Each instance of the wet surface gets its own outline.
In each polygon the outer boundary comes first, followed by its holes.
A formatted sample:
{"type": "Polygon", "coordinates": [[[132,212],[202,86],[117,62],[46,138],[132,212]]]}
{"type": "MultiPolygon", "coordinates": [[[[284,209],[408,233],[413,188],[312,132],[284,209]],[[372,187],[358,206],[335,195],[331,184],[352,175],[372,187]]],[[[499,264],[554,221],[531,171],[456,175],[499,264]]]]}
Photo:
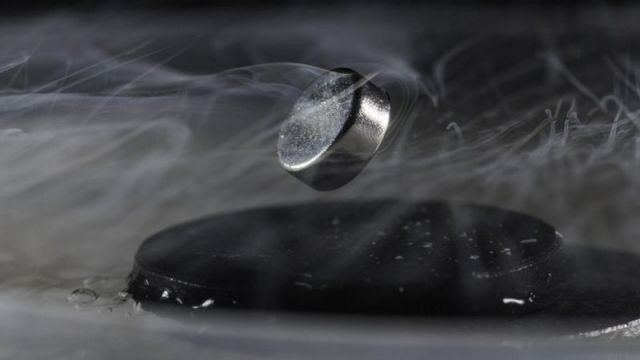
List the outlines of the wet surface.
{"type": "Polygon", "coordinates": [[[537,219],[513,212],[480,206],[434,202],[381,201],[324,202],[258,209],[216,216],[170,228],[151,237],[138,250],[129,288],[136,300],[181,305],[187,308],[225,308],[383,315],[396,314],[424,316],[429,315],[515,315],[534,311],[553,303],[558,293],[556,286],[567,270],[559,267],[560,236],[553,227],[537,219]]]}
{"type": "Polygon", "coordinates": [[[601,329],[630,322],[640,317],[640,280],[635,276],[640,270],[640,257],[620,252],[574,245],[561,247],[561,236],[553,227],[532,217],[504,210],[466,204],[395,201],[385,201],[319,203],[257,209],[206,218],[167,229],[146,240],[138,251],[133,272],[130,276],[129,291],[147,309],[161,313],[172,307],[192,311],[231,309],[323,312],[329,314],[467,317],[467,326],[483,327],[484,318],[501,318],[513,327],[532,330],[575,323],[572,332],[593,336],[601,329]]]}
{"type": "Polygon", "coordinates": [[[151,237],[138,250],[134,270],[130,276],[129,291],[147,309],[162,314],[171,309],[193,312],[230,309],[289,312],[298,311],[331,314],[437,317],[466,317],[465,327],[483,327],[484,319],[491,319],[492,326],[499,319],[519,331],[558,327],[575,334],[596,335],[600,329],[627,323],[639,318],[640,280],[635,276],[640,270],[640,257],[624,253],[580,246],[561,246],[561,236],[553,227],[532,217],[508,211],[474,205],[436,202],[387,201],[317,203],[257,209],[206,218],[167,229],[151,237]]]}

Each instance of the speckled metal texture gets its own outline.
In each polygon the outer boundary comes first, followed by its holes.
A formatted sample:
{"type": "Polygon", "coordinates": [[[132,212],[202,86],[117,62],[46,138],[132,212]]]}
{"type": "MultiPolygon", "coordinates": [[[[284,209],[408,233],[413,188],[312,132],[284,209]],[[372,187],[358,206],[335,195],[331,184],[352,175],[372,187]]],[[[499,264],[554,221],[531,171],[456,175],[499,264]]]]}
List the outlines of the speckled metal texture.
{"type": "Polygon", "coordinates": [[[385,135],[390,119],[390,101],[386,93],[371,83],[370,79],[350,69],[337,69],[328,72],[317,79],[305,90],[293,107],[289,117],[282,125],[277,146],[278,156],[282,167],[308,185],[318,190],[331,190],[346,184],[361,172],[380,146],[385,135]]]}

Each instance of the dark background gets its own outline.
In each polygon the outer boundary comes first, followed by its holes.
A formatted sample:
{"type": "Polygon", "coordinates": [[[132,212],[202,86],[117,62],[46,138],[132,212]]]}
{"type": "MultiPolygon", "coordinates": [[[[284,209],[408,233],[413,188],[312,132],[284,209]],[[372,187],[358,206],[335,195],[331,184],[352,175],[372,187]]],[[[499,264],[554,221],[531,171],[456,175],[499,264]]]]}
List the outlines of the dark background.
{"type": "Polygon", "coordinates": [[[344,5],[397,4],[398,6],[415,5],[459,6],[479,5],[484,6],[540,6],[544,7],[602,5],[631,5],[635,1],[623,0],[612,1],[602,0],[421,0],[288,0],[219,0],[215,1],[209,0],[107,0],[103,1],[69,0],[56,1],[44,0],[28,0],[5,2],[0,4],[0,9],[4,15],[19,14],[35,14],[57,10],[66,11],[127,10],[131,9],[158,10],[188,10],[205,8],[237,6],[258,7],[287,6],[325,6],[344,5]]]}

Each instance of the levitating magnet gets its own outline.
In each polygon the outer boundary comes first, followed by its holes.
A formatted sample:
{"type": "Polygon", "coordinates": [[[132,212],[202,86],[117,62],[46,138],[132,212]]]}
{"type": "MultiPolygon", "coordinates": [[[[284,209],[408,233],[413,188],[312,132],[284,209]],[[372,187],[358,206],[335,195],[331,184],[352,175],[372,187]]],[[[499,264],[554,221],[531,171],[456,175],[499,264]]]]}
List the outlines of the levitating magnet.
{"type": "Polygon", "coordinates": [[[318,190],[330,190],[335,189],[347,183],[360,173],[379,148],[389,125],[391,107],[388,95],[382,90],[374,85],[369,79],[350,69],[337,69],[328,72],[317,79],[304,91],[293,107],[289,116],[280,129],[277,151],[280,162],[283,168],[306,184],[318,190]]]}

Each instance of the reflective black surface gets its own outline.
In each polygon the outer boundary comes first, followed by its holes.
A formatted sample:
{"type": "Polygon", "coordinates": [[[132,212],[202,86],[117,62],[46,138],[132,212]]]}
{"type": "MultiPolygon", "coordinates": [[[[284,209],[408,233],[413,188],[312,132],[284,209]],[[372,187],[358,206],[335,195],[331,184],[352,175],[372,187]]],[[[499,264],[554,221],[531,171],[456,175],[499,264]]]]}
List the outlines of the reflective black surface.
{"type": "Polygon", "coordinates": [[[142,244],[136,256],[135,268],[130,278],[130,289],[135,299],[148,303],[174,304],[200,308],[227,308],[367,314],[445,315],[503,315],[522,314],[547,307],[555,302],[558,292],[556,287],[563,274],[558,270],[560,238],[553,227],[530,216],[488,207],[437,202],[407,202],[390,201],[330,202],[255,209],[215,216],[170,228],[155,235],[142,244]]]}

